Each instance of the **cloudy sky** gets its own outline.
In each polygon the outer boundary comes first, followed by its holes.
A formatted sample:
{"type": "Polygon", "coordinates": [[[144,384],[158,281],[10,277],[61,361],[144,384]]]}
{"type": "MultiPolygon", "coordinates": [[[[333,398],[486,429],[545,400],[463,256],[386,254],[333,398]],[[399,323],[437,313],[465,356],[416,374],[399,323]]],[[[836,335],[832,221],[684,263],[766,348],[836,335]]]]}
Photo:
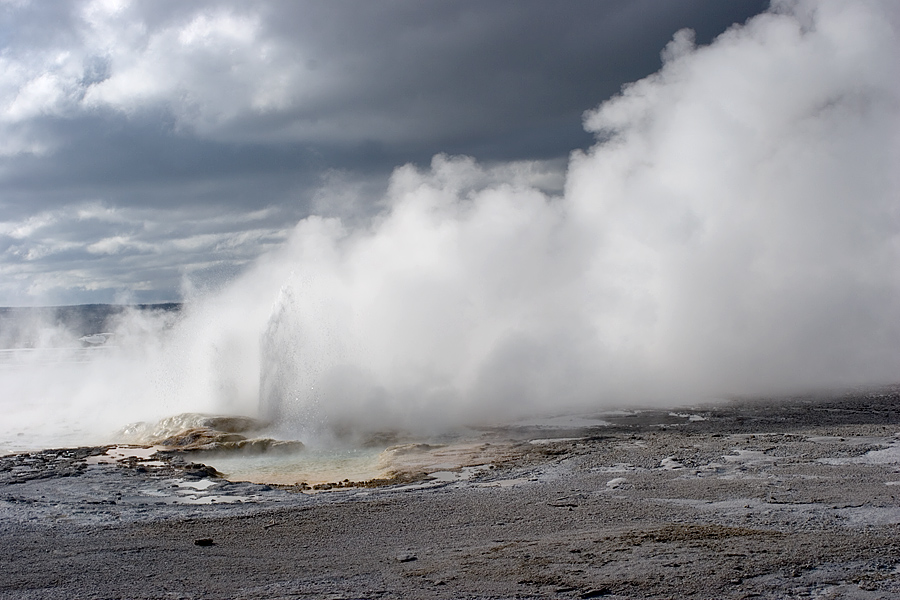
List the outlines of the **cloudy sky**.
{"type": "Polygon", "coordinates": [[[660,53],[678,29],[693,28],[701,45],[766,8],[760,0],[637,0],[594,2],[470,1],[426,2],[242,1],[2,0],[0,12],[0,306],[180,300],[185,289],[217,286],[245,268],[257,256],[281,245],[299,220],[310,214],[338,215],[349,223],[377,212],[390,172],[403,163],[427,165],[436,153],[466,154],[487,165],[520,160],[546,161],[547,170],[562,169],[571,150],[589,148],[595,138],[584,130],[583,115],[623,87],[660,69],[660,53]]]}
{"type": "Polygon", "coordinates": [[[897,383],[900,347],[900,4],[893,0],[775,0],[771,7],[735,2],[492,2],[322,3],[3,2],[0,102],[0,305],[189,300],[189,307],[172,330],[143,311],[110,326],[122,351],[72,379],[10,370],[0,386],[25,417],[5,420],[43,427],[49,413],[62,425],[101,414],[121,424],[189,411],[261,414],[290,428],[420,426],[630,403],[690,403],[739,395],[785,394],[897,383]]]}

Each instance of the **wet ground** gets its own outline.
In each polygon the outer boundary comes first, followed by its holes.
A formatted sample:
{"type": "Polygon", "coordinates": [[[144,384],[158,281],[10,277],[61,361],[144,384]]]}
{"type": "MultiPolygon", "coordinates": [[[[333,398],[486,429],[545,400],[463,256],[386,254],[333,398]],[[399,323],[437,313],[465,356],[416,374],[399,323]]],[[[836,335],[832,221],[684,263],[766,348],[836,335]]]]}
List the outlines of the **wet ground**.
{"type": "Polygon", "coordinates": [[[181,454],[131,456],[110,447],[48,451],[0,458],[0,598],[732,598],[900,598],[900,392],[882,390],[838,396],[564,417],[481,431],[449,445],[405,445],[392,450],[393,485],[312,490],[225,481],[202,465],[181,454]]]}

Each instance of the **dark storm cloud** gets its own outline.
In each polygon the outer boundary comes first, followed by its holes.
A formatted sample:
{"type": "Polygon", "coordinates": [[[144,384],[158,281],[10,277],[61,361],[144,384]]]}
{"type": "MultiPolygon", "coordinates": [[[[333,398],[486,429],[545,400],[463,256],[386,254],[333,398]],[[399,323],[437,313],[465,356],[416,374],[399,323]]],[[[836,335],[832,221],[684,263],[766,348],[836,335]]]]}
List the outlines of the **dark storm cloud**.
{"type": "Polygon", "coordinates": [[[720,3],[668,3],[654,2],[553,3],[537,2],[496,3],[466,2],[436,4],[394,3],[388,11],[380,4],[365,4],[346,16],[320,10],[324,5],[313,5],[311,12],[295,7],[296,18],[288,22],[315,25],[302,33],[315,39],[316,54],[309,60],[320,69],[334,63],[352,73],[359,92],[342,96],[321,115],[352,115],[370,126],[373,139],[396,140],[433,154],[436,149],[508,159],[556,156],[590,143],[579,122],[585,107],[618,92],[623,83],[659,68],[659,51],[678,28],[689,26],[698,29],[701,41],[708,41],[735,21],[740,22],[764,7],[761,2],[724,5],[720,3]]]}
{"type": "MultiPolygon", "coordinates": [[[[677,29],[691,26],[701,44],[765,7],[758,1],[720,3],[712,1],[354,3],[340,2],[129,2],[122,0],[31,2],[22,0],[0,4],[0,211],[0,234],[4,239],[0,268],[7,281],[0,293],[0,304],[41,302],[52,287],[53,297],[85,302],[101,281],[103,289],[134,290],[130,278],[119,280],[122,264],[141,270],[133,258],[141,255],[152,273],[151,256],[167,269],[185,272],[224,262],[242,263],[270,246],[253,236],[260,224],[243,214],[266,210],[265,230],[283,232],[312,210],[336,214],[369,212],[392,167],[410,161],[425,165],[436,152],[465,153],[485,161],[558,159],[592,142],[581,123],[581,113],[660,66],[659,52],[677,29]],[[341,206],[324,206],[315,191],[334,176],[356,190],[353,201],[341,206]],[[119,221],[91,223],[70,216],[97,204],[119,211],[119,221]],[[145,233],[146,223],[182,222],[154,236],[145,233]],[[206,246],[188,241],[212,230],[224,238],[206,246]],[[214,254],[218,247],[244,244],[234,259],[214,254]],[[228,227],[204,214],[233,216],[228,227]],[[82,263],[76,247],[96,249],[82,263]]],[[[174,278],[146,277],[139,286],[160,297],[175,297],[174,278]]]]}

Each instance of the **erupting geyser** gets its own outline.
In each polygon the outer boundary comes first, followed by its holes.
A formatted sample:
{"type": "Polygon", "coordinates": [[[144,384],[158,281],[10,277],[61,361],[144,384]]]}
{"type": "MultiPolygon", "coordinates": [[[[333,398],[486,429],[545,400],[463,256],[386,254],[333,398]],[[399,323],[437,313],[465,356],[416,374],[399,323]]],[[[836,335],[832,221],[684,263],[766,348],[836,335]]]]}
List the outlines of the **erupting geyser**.
{"type": "Polygon", "coordinates": [[[544,163],[481,165],[466,157],[436,156],[427,171],[408,165],[395,170],[380,213],[356,228],[335,219],[312,216],[299,223],[290,240],[213,298],[197,299],[178,328],[139,367],[148,387],[124,395],[113,383],[97,390],[93,405],[128,401],[173,413],[217,408],[245,414],[256,410],[287,430],[429,428],[533,412],[651,402],[687,402],[732,395],[896,382],[900,371],[900,89],[897,9],[890,2],[776,2],[773,9],[723,34],[707,47],[695,47],[690,32],[679,32],[663,53],[664,68],[586,114],[585,126],[598,136],[594,148],[572,154],[565,177],[544,163]]]}
{"type": "MultiPolygon", "coordinates": [[[[367,226],[349,230],[336,220],[311,217],[300,224],[290,245],[267,265],[268,287],[282,286],[263,341],[262,407],[269,416],[367,425],[441,423],[629,401],[664,402],[896,381],[900,362],[900,207],[897,200],[898,131],[897,19],[887,4],[785,3],[722,35],[709,47],[694,48],[690,32],[680,31],[664,52],[664,68],[586,115],[585,124],[600,140],[588,153],[573,153],[562,194],[547,193],[547,173],[537,163],[479,167],[472,159],[437,156],[426,173],[406,165],[395,172],[386,199],[387,209],[367,226]]],[[[253,273],[241,285],[260,285],[253,273]]]]}
{"type": "Polygon", "coordinates": [[[293,325],[293,312],[291,304],[291,291],[286,287],[276,302],[260,343],[259,413],[261,418],[273,423],[283,422],[289,413],[289,408],[298,404],[301,397],[306,397],[305,392],[300,389],[302,372],[301,368],[302,364],[294,350],[297,344],[293,341],[298,333],[297,327],[293,325]]]}

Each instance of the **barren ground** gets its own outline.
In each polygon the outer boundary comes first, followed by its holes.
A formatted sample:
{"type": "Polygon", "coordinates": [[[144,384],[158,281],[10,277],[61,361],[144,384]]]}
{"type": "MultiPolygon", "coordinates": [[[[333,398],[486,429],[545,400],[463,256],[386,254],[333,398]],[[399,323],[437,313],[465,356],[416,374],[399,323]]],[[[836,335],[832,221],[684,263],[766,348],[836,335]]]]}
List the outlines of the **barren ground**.
{"type": "MultiPolygon", "coordinates": [[[[552,429],[525,426],[483,432],[468,444],[459,475],[377,488],[350,488],[312,494],[290,489],[222,481],[195,465],[133,461],[94,464],[107,448],[51,451],[0,458],[0,598],[813,598],[900,598],[900,392],[884,390],[829,398],[807,398],[619,414],[603,417],[610,425],[563,424],[552,429]]],[[[428,463],[434,448],[402,463],[410,474],[428,463]]]]}

